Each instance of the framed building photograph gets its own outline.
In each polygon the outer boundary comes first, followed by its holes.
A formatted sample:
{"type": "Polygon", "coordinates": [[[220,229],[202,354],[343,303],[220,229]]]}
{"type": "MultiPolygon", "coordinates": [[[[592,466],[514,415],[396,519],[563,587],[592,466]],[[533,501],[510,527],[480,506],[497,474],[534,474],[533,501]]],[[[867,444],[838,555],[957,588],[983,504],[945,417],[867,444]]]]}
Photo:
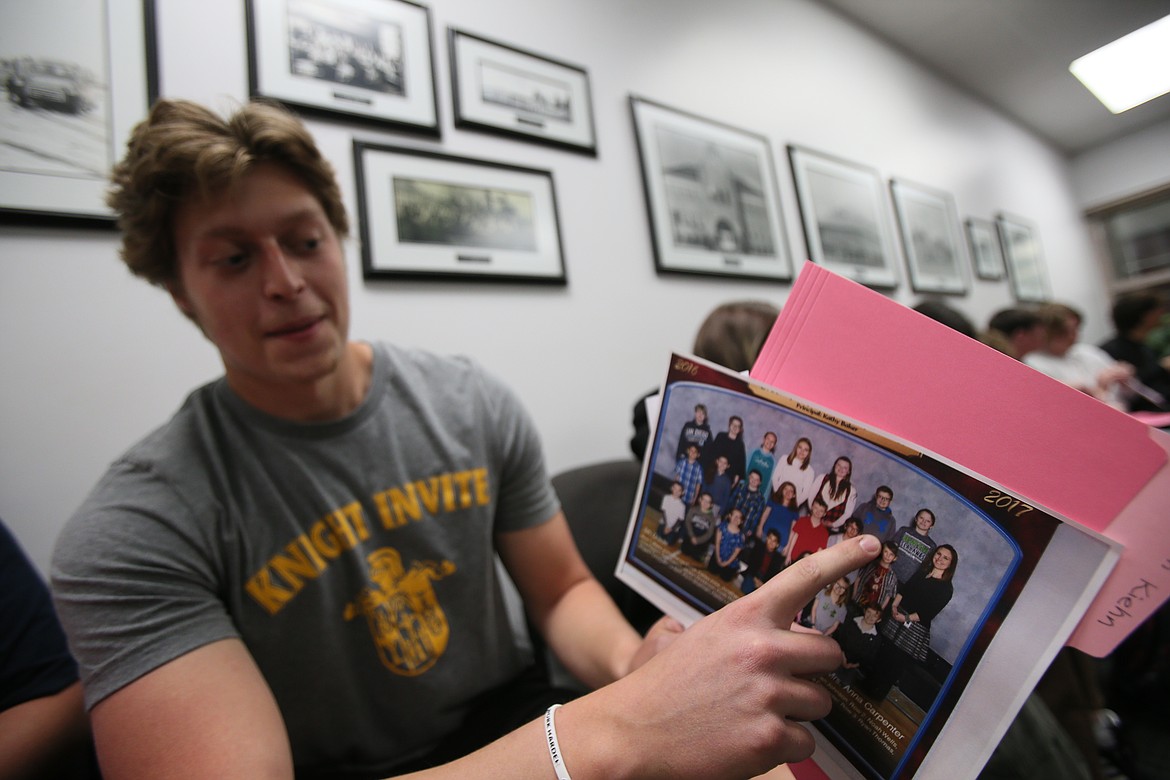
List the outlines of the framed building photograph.
{"type": "Polygon", "coordinates": [[[430,8],[407,0],[246,0],[250,91],[253,96],[268,97],[302,109],[391,125],[398,129],[439,136],[430,8]]]}
{"type": "Polygon", "coordinates": [[[995,218],[1002,249],[1014,295],[1019,302],[1041,303],[1050,299],[1049,286],[1041,247],[1035,226],[1026,220],[1006,214],[1000,214],[995,218]]]}
{"type": "Polygon", "coordinates": [[[566,285],[567,281],[552,172],[507,164],[354,141],[354,154],[364,278],[406,277],[454,280],[472,279],[566,285]]]}
{"type": "Polygon", "coordinates": [[[953,196],[947,193],[900,179],[890,181],[890,191],[894,204],[912,289],[921,293],[965,294],[969,288],[964,268],[966,261],[957,210],[953,196]]]}
{"type": "Polygon", "coordinates": [[[585,69],[449,27],[448,34],[455,127],[484,131],[546,144],[596,156],[597,146],[588,73],[585,69]]]}
{"type": "Polygon", "coordinates": [[[740,277],[774,281],[790,281],[794,276],[781,213],[771,147],[766,137],[632,96],[630,102],[640,159],[657,271],[661,272],[740,277]]]}
{"type": "Polygon", "coordinates": [[[788,148],[809,259],[857,282],[876,288],[894,288],[898,286],[899,277],[894,264],[895,251],[888,210],[881,180],[875,169],[791,144],[788,148]]]}
{"type": "Polygon", "coordinates": [[[1002,252],[994,223],[988,220],[973,218],[969,218],[966,223],[966,231],[975,273],[978,278],[991,281],[998,281],[1004,279],[1006,272],[1002,252]]]}
{"type": "Polygon", "coordinates": [[[39,0],[35,3],[8,2],[0,5],[0,65],[7,97],[0,105],[0,217],[9,220],[112,224],[114,217],[104,202],[110,169],[120,157],[133,126],[144,117],[158,92],[153,3],[149,0],[98,0],[81,4],[67,0],[39,0]]]}

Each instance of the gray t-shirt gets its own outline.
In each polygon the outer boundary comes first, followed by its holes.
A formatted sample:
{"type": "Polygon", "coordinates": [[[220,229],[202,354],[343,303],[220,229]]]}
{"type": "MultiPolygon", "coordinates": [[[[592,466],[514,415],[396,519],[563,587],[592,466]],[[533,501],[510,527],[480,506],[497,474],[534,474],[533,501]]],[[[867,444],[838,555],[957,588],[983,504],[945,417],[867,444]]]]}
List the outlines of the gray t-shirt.
{"type": "Polygon", "coordinates": [[[510,627],[493,554],[493,534],[532,527],[550,519],[559,508],[548,479],[535,427],[513,394],[471,362],[376,344],[370,391],[362,406],[341,421],[303,425],[267,416],[244,403],[221,379],[194,391],[174,417],[116,461],[67,525],[54,552],[52,579],[57,606],[81,668],[89,707],[153,669],[209,642],[239,636],[252,654],[280,705],[298,770],[381,768],[418,756],[457,727],[470,698],[513,677],[528,662],[510,627]]]}

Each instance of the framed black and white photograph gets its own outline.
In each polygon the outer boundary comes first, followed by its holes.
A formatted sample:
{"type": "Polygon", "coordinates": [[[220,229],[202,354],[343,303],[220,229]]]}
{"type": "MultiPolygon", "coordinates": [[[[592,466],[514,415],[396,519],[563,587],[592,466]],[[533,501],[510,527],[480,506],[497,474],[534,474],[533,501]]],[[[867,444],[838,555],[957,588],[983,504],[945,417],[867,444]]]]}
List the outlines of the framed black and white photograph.
{"type": "Polygon", "coordinates": [[[882,181],[875,169],[791,144],[788,148],[809,259],[857,282],[876,288],[895,288],[899,283],[892,232],[882,181]]]}
{"type": "Polygon", "coordinates": [[[1049,288],[1040,241],[1035,226],[1026,220],[1006,214],[999,214],[996,219],[996,223],[1013,293],[1018,302],[1045,303],[1049,298],[1049,288]]]}
{"type": "Polygon", "coordinates": [[[455,126],[529,140],[596,156],[597,146],[588,72],[583,68],[449,27],[448,33],[455,126]]]}
{"type": "Polygon", "coordinates": [[[251,95],[276,99],[289,105],[311,111],[388,124],[398,129],[439,136],[430,8],[407,0],[246,0],[251,95]]]}
{"type": "Polygon", "coordinates": [[[900,179],[890,181],[890,190],[894,204],[912,290],[922,293],[966,294],[968,287],[967,276],[964,268],[966,261],[955,199],[950,194],[900,179]]]}
{"type": "Polygon", "coordinates": [[[763,136],[670,108],[636,96],[630,100],[658,272],[744,277],[771,281],[790,281],[793,275],[780,207],[773,158],[768,140],[763,136]]]}
{"type": "Polygon", "coordinates": [[[975,273],[978,278],[991,281],[1001,281],[1006,274],[1002,252],[994,223],[986,219],[969,218],[966,223],[967,236],[975,273]]]}
{"type": "Polygon", "coordinates": [[[354,154],[364,278],[410,277],[433,279],[515,281],[565,285],[567,281],[552,172],[495,162],[354,141],[354,154]]]}
{"type": "Polygon", "coordinates": [[[104,202],[110,169],[119,158],[135,124],[144,118],[158,91],[153,6],[150,0],[96,0],[82,4],[67,0],[39,0],[35,2],[6,2],[0,6],[0,64],[6,96],[0,107],[0,216],[9,219],[100,223],[112,224],[113,215],[104,202]]]}

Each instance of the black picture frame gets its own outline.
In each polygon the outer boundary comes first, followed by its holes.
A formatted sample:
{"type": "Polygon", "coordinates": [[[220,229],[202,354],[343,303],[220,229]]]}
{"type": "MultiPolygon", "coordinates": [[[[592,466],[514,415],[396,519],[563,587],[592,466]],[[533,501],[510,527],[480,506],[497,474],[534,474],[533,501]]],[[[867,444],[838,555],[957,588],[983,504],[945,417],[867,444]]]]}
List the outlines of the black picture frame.
{"type": "Polygon", "coordinates": [[[961,295],[968,293],[968,282],[965,267],[967,263],[956,204],[953,196],[947,192],[898,178],[890,180],[890,191],[896,214],[903,251],[907,265],[911,287],[915,292],[961,295]]]}
{"type": "Polygon", "coordinates": [[[597,156],[597,142],[589,76],[585,68],[490,39],[453,27],[448,29],[448,40],[454,123],[456,128],[473,130],[547,145],[592,156],[597,156]]]}
{"type": "Polygon", "coordinates": [[[0,19],[11,39],[26,42],[22,51],[1,51],[8,118],[0,128],[0,222],[50,226],[113,227],[115,217],[104,201],[111,168],[120,158],[133,127],[144,118],[159,92],[154,0],[107,0],[78,4],[61,0],[44,0],[30,13],[19,3],[5,4],[0,19]]]}
{"type": "Polygon", "coordinates": [[[636,96],[629,99],[637,144],[657,272],[788,282],[794,277],[780,202],[771,146],[767,137],[636,96]]]}
{"type": "Polygon", "coordinates": [[[245,0],[249,66],[249,90],[252,97],[270,98],[309,113],[382,125],[397,130],[438,137],[440,132],[430,7],[410,0],[245,0]]]}
{"type": "Polygon", "coordinates": [[[353,144],[364,279],[371,280],[403,277],[428,280],[518,282],[565,286],[567,279],[552,172],[500,162],[462,157],[424,150],[357,141],[353,144]]]}
{"type": "Polygon", "coordinates": [[[1037,229],[1031,221],[1011,214],[1003,213],[996,216],[996,224],[1005,262],[1008,269],[1012,291],[1017,301],[1023,303],[1044,303],[1050,299],[1050,289],[1041,246],[1037,229]]]}
{"type": "Polygon", "coordinates": [[[995,224],[989,220],[972,217],[967,219],[965,225],[974,272],[977,278],[989,281],[1002,281],[1007,275],[1000,242],[995,224]]]}
{"type": "Polygon", "coordinates": [[[895,246],[882,181],[876,169],[798,145],[789,145],[788,150],[809,260],[855,281],[874,288],[895,289],[900,281],[895,265],[895,246]]]}

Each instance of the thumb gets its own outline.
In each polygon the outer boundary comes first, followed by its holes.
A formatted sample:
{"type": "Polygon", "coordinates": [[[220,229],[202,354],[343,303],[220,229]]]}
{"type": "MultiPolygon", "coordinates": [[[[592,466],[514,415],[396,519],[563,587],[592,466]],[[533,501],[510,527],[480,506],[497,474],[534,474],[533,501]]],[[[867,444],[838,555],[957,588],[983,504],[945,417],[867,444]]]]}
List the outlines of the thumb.
{"type": "Polygon", "coordinates": [[[881,542],[873,535],[863,535],[856,538],[842,541],[828,548],[794,562],[748,597],[769,600],[767,609],[781,627],[787,628],[792,620],[792,616],[830,583],[872,561],[881,550],[881,542]]]}

